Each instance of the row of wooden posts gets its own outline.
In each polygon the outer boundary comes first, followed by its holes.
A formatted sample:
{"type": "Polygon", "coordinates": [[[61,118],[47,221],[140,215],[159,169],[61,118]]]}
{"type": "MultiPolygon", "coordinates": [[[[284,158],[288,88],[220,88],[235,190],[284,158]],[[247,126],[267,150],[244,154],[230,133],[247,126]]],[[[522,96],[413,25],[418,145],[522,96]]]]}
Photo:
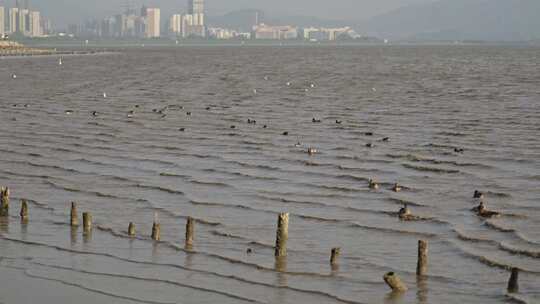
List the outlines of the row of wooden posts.
{"type": "MultiPolygon", "coordinates": [[[[276,237],[275,250],[275,259],[287,257],[287,248],[289,217],[289,213],[280,213],[278,216],[276,237]]],[[[428,242],[424,240],[418,240],[418,254],[416,276],[426,276],[428,271],[428,242]]],[[[404,292],[408,289],[405,283],[393,272],[389,272],[382,276],[387,285],[395,292],[404,292]]],[[[0,187],[0,216],[8,216],[9,212],[9,189],[4,187],[0,187]]],[[[194,224],[195,220],[191,217],[187,217],[185,242],[186,246],[192,246],[194,241],[194,224]]],[[[511,274],[507,288],[508,292],[515,293],[519,291],[518,281],[519,269],[515,267],[511,269],[511,274]]],[[[70,225],[73,227],[79,227],[79,221],[76,202],[71,203],[70,225]]],[[[83,233],[90,233],[92,229],[92,215],[88,212],[83,212],[83,233]]],[[[154,241],[160,241],[160,236],[161,228],[157,218],[154,218],[151,237],[154,241]]],[[[26,200],[22,198],[21,205],[20,216],[23,222],[28,222],[28,204],[26,200]]],[[[331,249],[330,264],[333,266],[337,265],[341,249],[336,247],[331,249]]],[[[136,234],[134,222],[130,222],[128,228],[128,235],[132,237],[136,234]]]]}

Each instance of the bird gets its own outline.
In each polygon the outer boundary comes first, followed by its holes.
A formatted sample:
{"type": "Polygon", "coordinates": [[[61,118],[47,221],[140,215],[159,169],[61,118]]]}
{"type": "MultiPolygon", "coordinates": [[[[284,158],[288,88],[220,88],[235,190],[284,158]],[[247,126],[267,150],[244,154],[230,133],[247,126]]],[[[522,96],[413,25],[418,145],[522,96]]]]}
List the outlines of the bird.
{"type": "Polygon", "coordinates": [[[107,98],[107,93],[105,92],[103,92],[103,98],[107,98]]]}
{"type": "Polygon", "coordinates": [[[365,136],[373,136],[373,132],[365,132],[365,136]]]}
{"type": "Polygon", "coordinates": [[[287,82],[286,84],[287,86],[291,86],[291,82],[287,82]]]}
{"type": "Polygon", "coordinates": [[[95,118],[96,117],[98,116],[98,112],[97,111],[93,111],[92,114],[95,118]]]}
{"type": "Polygon", "coordinates": [[[254,251],[250,248],[247,248],[246,253],[248,254],[250,254],[254,251]]]}
{"type": "Polygon", "coordinates": [[[366,147],[370,148],[374,147],[373,143],[368,143],[367,142],[366,147]]]}
{"type": "Polygon", "coordinates": [[[180,128],[179,131],[184,132],[185,130],[185,128],[180,128]]]}
{"type": "Polygon", "coordinates": [[[386,137],[382,138],[382,141],[385,142],[389,141],[389,137],[386,137]]]}
{"type": "Polygon", "coordinates": [[[319,152],[318,151],[318,150],[314,148],[310,148],[312,147],[308,148],[307,152],[309,155],[313,155],[319,152]]]}
{"type": "Polygon", "coordinates": [[[235,125],[231,125],[230,128],[232,129],[236,129],[236,126],[235,125]]]}
{"type": "Polygon", "coordinates": [[[320,123],[321,121],[321,120],[316,118],[312,118],[312,122],[315,123],[320,123]]]}
{"type": "Polygon", "coordinates": [[[379,187],[378,183],[373,180],[374,179],[369,179],[368,184],[370,189],[374,189],[375,190],[379,189],[379,187]]]}
{"type": "Polygon", "coordinates": [[[342,124],[342,121],[340,120],[336,120],[336,124],[342,124]]]}
{"type": "Polygon", "coordinates": [[[16,74],[12,74],[12,79],[16,79],[17,77],[17,75],[16,74]]]}
{"type": "Polygon", "coordinates": [[[67,110],[66,109],[65,114],[69,115],[73,114],[73,111],[71,110],[67,110]]]}
{"type": "Polygon", "coordinates": [[[192,116],[192,112],[186,112],[187,117],[188,116],[192,116]]]}
{"type": "Polygon", "coordinates": [[[401,185],[400,187],[398,183],[395,183],[392,189],[392,191],[396,192],[400,192],[402,189],[401,185]]]}
{"type": "Polygon", "coordinates": [[[483,199],[484,198],[484,194],[481,192],[477,190],[476,189],[473,195],[473,198],[483,199]]]}
{"type": "Polygon", "coordinates": [[[311,88],[315,88],[316,85],[313,83],[311,83],[310,86],[311,88]]]}
{"type": "Polygon", "coordinates": [[[454,148],[454,152],[459,153],[464,153],[464,149],[462,148],[454,148]]]}
{"type": "Polygon", "coordinates": [[[286,131],[282,133],[282,135],[287,136],[289,135],[289,132],[286,131]]]}

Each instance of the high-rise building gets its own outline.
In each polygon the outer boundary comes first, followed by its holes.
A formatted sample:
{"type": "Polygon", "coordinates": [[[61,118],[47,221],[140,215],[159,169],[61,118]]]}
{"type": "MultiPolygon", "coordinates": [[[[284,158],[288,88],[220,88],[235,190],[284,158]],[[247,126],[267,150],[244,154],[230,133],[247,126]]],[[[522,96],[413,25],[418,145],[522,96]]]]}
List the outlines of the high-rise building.
{"type": "Polygon", "coordinates": [[[197,14],[204,14],[204,0],[188,0],[188,14],[194,15],[197,14]]]}
{"type": "Polygon", "coordinates": [[[13,34],[18,32],[19,18],[19,9],[17,8],[12,8],[10,9],[9,10],[9,20],[8,24],[9,26],[9,33],[13,34]]]}
{"type": "Polygon", "coordinates": [[[17,32],[22,34],[25,35],[29,35],[30,19],[30,14],[29,10],[25,9],[19,9],[18,28],[17,32]]]}
{"type": "Polygon", "coordinates": [[[0,6],[0,38],[2,38],[6,32],[5,29],[5,11],[4,7],[0,6]]]}
{"type": "Polygon", "coordinates": [[[182,15],[179,14],[175,14],[171,16],[169,22],[169,31],[171,35],[176,36],[181,36],[182,30],[182,25],[183,19],[182,15]]]}
{"type": "Polygon", "coordinates": [[[29,17],[30,23],[30,29],[29,27],[30,36],[35,37],[41,37],[42,35],[40,12],[36,11],[34,11],[30,13],[30,19],[29,17]]]}
{"type": "Polygon", "coordinates": [[[146,13],[146,20],[147,24],[146,27],[146,38],[151,38],[160,37],[160,9],[158,8],[147,8],[146,13]]]}

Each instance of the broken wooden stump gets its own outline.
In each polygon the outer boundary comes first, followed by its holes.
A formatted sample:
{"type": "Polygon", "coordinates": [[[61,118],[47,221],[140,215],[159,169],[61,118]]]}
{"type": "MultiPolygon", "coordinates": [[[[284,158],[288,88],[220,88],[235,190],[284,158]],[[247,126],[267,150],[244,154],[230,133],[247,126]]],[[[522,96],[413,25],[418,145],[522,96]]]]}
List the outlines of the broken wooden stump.
{"type": "Polygon", "coordinates": [[[510,293],[517,293],[519,290],[518,278],[519,276],[519,268],[513,267],[511,271],[511,275],[508,284],[507,291],[510,293]]]}
{"type": "Polygon", "coordinates": [[[136,233],[135,226],[133,222],[130,222],[128,226],[128,234],[130,237],[134,237],[136,233]]]}
{"type": "Polygon", "coordinates": [[[185,243],[186,247],[189,247],[193,245],[194,237],[194,220],[192,217],[188,217],[186,223],[185,239],[185,243]]]}
{"type": "Polygon", "coordinates": [[[84,212],[83,215],[83,233],[90,233],[92,229],[92,217],[91,213],[87,212],[84,212]]]}
{"type": "Polygon", "coordinates": [[[416,272],[418,276],[423,276],[427,274],[428,266],[428,245],[427,241],[423,240],[419,240],[418,243],[418,253],[417,270],[416,272]]]}
{"type": "Polygon", "coordinates": [[[28,205],[26,200],[25,199],[21,199],[21,209],[19,214],[21,218],[22,221],[27,221],[28,219],[28,205]]]}
{"type": "Polygon", "coordinates": [[[78,216],[77,211],[77,206],[76,202],[72,202],[71,205],[71,206],[70,225],[73,227],[77,227],[79,224],[78,216]]]}
{"type": "Polygon", "coordinates": [[[396,292],[403,292],[407,290],[408,289],[406,286],[397,275],[393,272],[389,272],[383,276],[384,280],[391,289],[396,292]]]}
{"type": "Polygon", "coordinates": [[[155,241],[160,241],[160,224],[156,222],[154,222],[152,227],[152,231],[151,238],[155,241]]]}
{"type": "Polygon", "coordinates": [[[8,187],[0,187],[0,216],[8,216],[9,214],[9,198],[10,192],[8,187]]]}
{"type": "Polygon", "coordinates": [[[333,247],[331,251],[330,264],[333,265],[333,266],[338,264],[338,259],[340,255],[340,250],[342,250],[338,247],[334,248],[333,247]]]}
{"type": "Polygon", "coordinates": [[[275,253],[275,257],[283,257],[287,255],[287,249],[288,231],[289,217],[289,213],[280,213],[278,216],[277,230],[276,237],[275,253]]]}

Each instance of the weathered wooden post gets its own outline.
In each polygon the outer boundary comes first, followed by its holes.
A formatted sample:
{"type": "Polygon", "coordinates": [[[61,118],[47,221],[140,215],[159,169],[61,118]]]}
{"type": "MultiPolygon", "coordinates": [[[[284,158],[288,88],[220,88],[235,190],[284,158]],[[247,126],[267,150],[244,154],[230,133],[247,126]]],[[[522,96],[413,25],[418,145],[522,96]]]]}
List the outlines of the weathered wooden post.
{"type": "Polygon", "coordinates": [[[22,221],[26,221],[28,218],[28,205],[26,200],[25,199],[21,199],[21,205],[20,216],[22,221]]]}
{"type": "Polygon", "coordinates": [[[158,215],[156,211],[154,214],[154,222],[153,222],[151,238],[156,241],[159,241],[160,239],[160,225],[158,222],[158,215]]]}
{"type": "Polygon", "coordinates": [[[340,248],[338,247],[334,248],[333,247],[331,251],[330,264],[333,265],[337,265],[337,259],[339,258],[340,252],[340,248]]]}
{"type": "Polygon", "coordinates": [[[188,217],[187,220],[186,224],[185,241],[185,245],[188,247],[193,245],[194,237],[194,220],[192,217],[188,217]]]}
{"type": "Polygon", "coordinates": [[[397,275],[393,272],[389,272],[383,276],[384,280],[391,289],[396,292],[403,292],[407,290],[408,289],[406,286],[397,275]]]}
{"type": "Polygon", "coordinates": [[[418,254],[417,269],[416,273],[420,276],[423,276],[427,274],[428,264],[428,245],[427,241],[423,240],[419,240],[418,243],[418,254]]]}
{"type": "Polygon", "coordinates": [[[130,237],[134,237],[136,233],[135,226],[133,222],[130,222],[128,228],[128,234],[130,237]]]}
{"type": "Polygon", "coordinates": [[[517,293],[519,290],[518,278],[519,274],[519,268],[513,267],[511,271],[511,275],[509,280],[507,289],[509,293],[517,293]]]}
{"type": "Polygon", "coordinates": [[[91,232],[92,228],[92,217],[91,213],[87,212],[84,212],[83,215],[83,233],[87,233],[91,232]]]}
{"type": "Polygon", "coordinates": [[[0,187],[0,216],[8,216],[9,212],[9,198],[10,192],[8,187],[0,187]]]}
{"type": "Polygon", "coordinates": [[[276,236],[275,255],[277,257],[283,257],[287,255],[287,249],[288,231],[289,217],[289,213],[280,213],[278,217],[277,230],[276,236]]]}
{"type": "Polygon", "coordinates": [[[70,225],[73,227],[77,227],[79,224],[77,209],[77,207],[76,202],[72,202],[71,205],[71,212],[70,225]]]}

